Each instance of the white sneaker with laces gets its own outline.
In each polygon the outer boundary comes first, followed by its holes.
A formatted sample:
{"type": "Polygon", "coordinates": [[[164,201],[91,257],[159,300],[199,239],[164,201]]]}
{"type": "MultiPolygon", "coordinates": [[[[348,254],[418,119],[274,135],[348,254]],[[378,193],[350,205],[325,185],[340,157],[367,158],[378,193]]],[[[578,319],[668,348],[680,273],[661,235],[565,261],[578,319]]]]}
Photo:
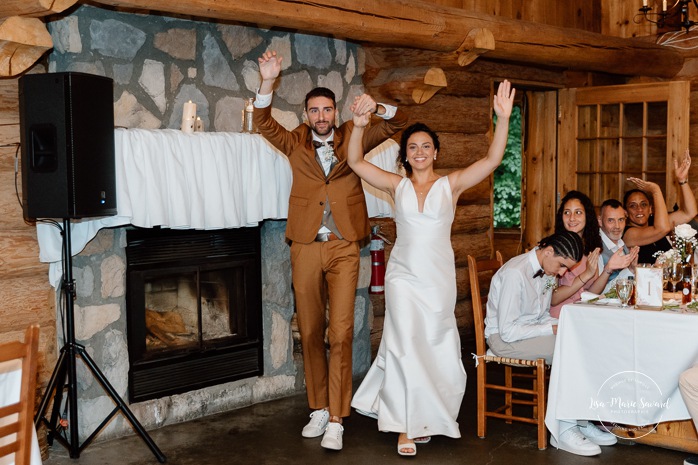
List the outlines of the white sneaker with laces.
{"type": "Polygon", "coordinates": [[[334,422],[329,422],[320,445],[324,448],[334,450],[341,450],[343,446],[343,442],[342,438],[343,434],[343,427],[340,423],[334,422]]]}
{"type": "Polygon", "coordinates": [[[314,411],[310,415],[310,420],[307,425],[306,424],[302,431],[302,436],[308,438],[313,438],[322,435],[325,431],[330,418],[329,412],[324,409],[314,411]]]}
{"type": "Polygon", "coordinates": [[[551,436],[550,443],[552,446],[577,455],[588,456],[599,455],[601,451],[600,447],[596,444],[592,442],[584,436],[577,425],[565,431],[560,435],[558,440],[551,436]]]}
{"type": "Polygon", "coordinates": [[[617,443],[617,437],[611,433],[603,430],[599,428],[591,422],[588,422],[586,426],[582,427],[581,425],[579,428],[581,433],[588,439],[592,442],[600,446],[609,446],[613,445],[617,443]]]}

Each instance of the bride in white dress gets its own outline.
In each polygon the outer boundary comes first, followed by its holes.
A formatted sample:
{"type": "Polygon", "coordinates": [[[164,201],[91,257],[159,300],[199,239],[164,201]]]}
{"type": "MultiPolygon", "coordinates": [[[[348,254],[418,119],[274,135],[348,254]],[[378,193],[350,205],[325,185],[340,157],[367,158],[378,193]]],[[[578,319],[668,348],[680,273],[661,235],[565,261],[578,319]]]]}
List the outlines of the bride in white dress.
{"type": "Polygon", "coordinates": [[[479,183],[491,174],[501,162],[504,153],[515,92],[506,80],[499,85],[493,104],[497,117],[497,126],[487,156],[467,167],[442,177],[434,172],[433,164],[437,157],[439,146],[438,136],[421,122],[407,128],[402,135],[399,158],[407,174],[407,178],[385,171],[364,160],[361,141],[373,108],[364,107],[355,101],[352,109],[354,126],[349,143],[348,163],[359,176],[373,186],[390,194],[395,201],[397,238],[388,262],[385,280],[385,315],[383,335],[377,356],[352,401],[352,406],[360,413],[376,418],[379,430],[399,433],[397,450],[400,455],[416,455],[416,443],[427,443],[432,435],[444,435],[458,439],[460,433],[456,420],[465,389],[466,376],[461,360],[460,341],[454,313],[456,293],[454,256],[450,240],[451,227],[458,198],[465,190],[479,183]]]}

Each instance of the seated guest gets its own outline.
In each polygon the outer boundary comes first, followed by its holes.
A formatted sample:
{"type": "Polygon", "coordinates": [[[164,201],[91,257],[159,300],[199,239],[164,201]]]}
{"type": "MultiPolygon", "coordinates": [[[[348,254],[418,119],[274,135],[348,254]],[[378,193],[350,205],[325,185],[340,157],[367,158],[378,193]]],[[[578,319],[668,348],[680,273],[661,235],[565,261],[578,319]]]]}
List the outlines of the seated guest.
{"type": "MultiPolygon", "coordinates": [[[[679,380],[679,389],[697,431],[698,431],[698,363],[696,365],[682,373],[679,380]]],[[[684,460],[684,465],[698,465],[698,456],[691,456],[684,460]]]]}
{"type": "Polygon", "coordinates": [[[619,200],[609,198],[602,203],[598,220],[603,248],[599,261],[599,271],[600,277],[607,276],[605,286],[602,293],[608,292],[615,279],[633,276],[639,250],[638,245],[629,250],[623,241],[622,236],[625,229],[627,214],[619,200]]]}
{"type": "MultiPolygon", "coordinates": [[[[548,310],[555,280],[580,261],[583,255],[583,242],[578,234],[568,231],[563,231],[542,239],[536,248],[527,253],[513,258],[503,265],[492,278],[487,304],[485,323],[485,334],[490,351],[499,356],[532,360],[543,357],[550,365],[553,357],[557,320],[551,316],[548,310]]],[[[601,454],[600,445],[610,445],[616,442],[615,436],[600,430],[590,422],[582,428],[573,421],[561,422],[559,440],[550,438],[553,446],[578,455],[588,456],[601,454]]]]}
{"type": "Polygon", "coordinates": [[[675,159],[674,164],[674,173],[679,185],[679,202],[680,208],[672,213],[668,213],[660,187],[655,183],[635,178],[627,178],[639,188],[625,192],[624,201],[624,206],[628,214],[628,222],[623,238],[627,247],[640,246],[638,263],[654,263],[656,259],[655,253],[667,251],[671,248],[671,244],[666,237],[673,229],[677,225],[689,222],[698,214],[698,208],[695,197],[688,183],[688,176],[691,160],[688,150],[686,150],[684,160],[679,164],[675,159]]]}
{"type": "MultiPolygon", "coordinates": [[[[589,197],[581,192],[572,190],[562,200],[556,216],[555,232],[569,231],[578,234],[583,242],[583,256],[579,263],[572,268],[560,278],[551,298],[551,304],[550,313],[552,317],[558,318],[561,310],[564,305],[580,300],[582,292],[586,290],[596,294],[602,293],[609,279],[608,273],[599,275],[600,271],[597,265],[600,256],[602,244],[599,225],[592,202],[589,197]]],[[[626,268],[628,260],[618,255],[608,267],[612,269],[626,268]]]]}

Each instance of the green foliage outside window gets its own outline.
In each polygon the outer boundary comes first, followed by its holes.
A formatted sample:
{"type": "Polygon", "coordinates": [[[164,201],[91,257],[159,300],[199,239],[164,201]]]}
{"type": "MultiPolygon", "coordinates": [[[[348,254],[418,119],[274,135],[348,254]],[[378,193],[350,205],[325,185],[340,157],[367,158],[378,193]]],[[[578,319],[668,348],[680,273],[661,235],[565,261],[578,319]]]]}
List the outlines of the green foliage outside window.
{"type": "MultiPolygon", "coordinates": [[[[521,210],[522,142],[521,107],[515,106],[510,117],[509,134],[503,160],[499,167],[494,171],[494,228],[513,228],[520,227],[521,221],[521,210]]],[[[493,120],[496,126],[496,114],[493,120]]]]}

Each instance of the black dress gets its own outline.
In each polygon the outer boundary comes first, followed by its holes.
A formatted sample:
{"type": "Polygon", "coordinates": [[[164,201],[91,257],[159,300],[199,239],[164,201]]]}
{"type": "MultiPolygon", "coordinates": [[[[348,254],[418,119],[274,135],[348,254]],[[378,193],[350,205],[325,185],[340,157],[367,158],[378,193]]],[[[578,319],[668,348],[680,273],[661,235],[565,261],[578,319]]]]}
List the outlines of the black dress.
{"type": "MultiPolygon", "coordinates": [[[[658,257],[654,255],[658,252],[665,252],[673,248],[666,236],[654,242],[646,245],[640,246],[638,257],[638,264],[647,263],[653,265],[658,257]]],[[[634,226],[627,225],[623,234],[629,229],[634,226]]],[[[652,218],[650,218],[649,226],[652,224],[652,218]]]]}

